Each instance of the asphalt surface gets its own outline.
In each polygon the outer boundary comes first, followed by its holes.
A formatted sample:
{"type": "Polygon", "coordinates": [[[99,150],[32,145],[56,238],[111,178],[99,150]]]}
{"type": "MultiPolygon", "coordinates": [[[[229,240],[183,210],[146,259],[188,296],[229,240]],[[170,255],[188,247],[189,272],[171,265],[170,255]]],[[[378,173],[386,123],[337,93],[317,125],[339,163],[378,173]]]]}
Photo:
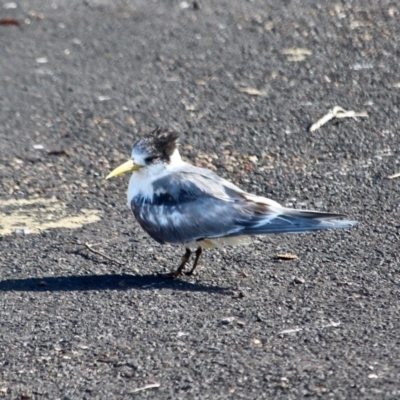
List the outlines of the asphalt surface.
{"type": "Polygon", "coordinates": [[[343,2],[239,0],[189,2],[153,1],[70,0],[49,2],[29,0],[0,3],[0,212],[0,226],[6,233],[5,222],[24,215],[24,225],[0,236],[0,399],[117,399],[134,398],[167,399],[296,399],[306,397],[342,399],[400,399],[400,300],[399,221],[400,178],[387,179],[400,171],[400,7],[397,1],[360,0],[343,2]],[[129,156],[133,141],[158,125],[182,131],[181,152],[193,164],[207,166],[251,192],[264,195],[289,206],[347,213],[361,224],[353,230],[256,238],[251,246],[205,251],[197,277],[170,281],[156,275],[176,268],[183,250],[159,246],[142,232],[125,205],[128,176],[105,182],[106,175],[129,156]],[[368,118],[333,120],[311,134],[308,127],[335,106],[369,114],[368,118]],[[73,229],[65,222],[87,213],[99,215],[98,221],[73,229]],[[40,218],[42,231],[30,234],[29,218],[40,218]],[[62,220],[57,227],[44,224],[62,210],[62,220]],[[296,260],[274,260],[276,253],[297,254],[296,260]],[[61,205],[50,212],[43,199],[61,205]],[[85,243],[108,257],[89,250],[85,243]]]}

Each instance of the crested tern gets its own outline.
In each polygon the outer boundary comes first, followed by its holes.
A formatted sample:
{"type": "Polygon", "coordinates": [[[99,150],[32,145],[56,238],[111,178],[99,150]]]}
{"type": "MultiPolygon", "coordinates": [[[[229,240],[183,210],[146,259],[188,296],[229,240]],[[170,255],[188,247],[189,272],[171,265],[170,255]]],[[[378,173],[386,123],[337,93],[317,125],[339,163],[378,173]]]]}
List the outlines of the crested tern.
{"type": "Polygon", "coordinates": [[[178,150],[178,134],[162,128],[158,128],[150,134],[140,139],[134,144],[130,160],[113,170],[106,179],[128,172],[132,173],[129,184],[127,196],[128,204],[141,227],[156,241],[161,244],[183,245],[186,250],[179,267],[170,276],[177,277],[184,273],[184,268],[192,253],[191,248],[196,247],[196,255],[192,268],[185,274],[192,275],[196,268],[203,249],[226,244],[231,245],[243,243],[249,236],[278,233],[302,232],[350,227],[356,225],[357,221],[337,220],[345,215],[333,213],[285,208],[273,200],[248,193],[209,170],[191,165],[183,161],[178,150]]]}

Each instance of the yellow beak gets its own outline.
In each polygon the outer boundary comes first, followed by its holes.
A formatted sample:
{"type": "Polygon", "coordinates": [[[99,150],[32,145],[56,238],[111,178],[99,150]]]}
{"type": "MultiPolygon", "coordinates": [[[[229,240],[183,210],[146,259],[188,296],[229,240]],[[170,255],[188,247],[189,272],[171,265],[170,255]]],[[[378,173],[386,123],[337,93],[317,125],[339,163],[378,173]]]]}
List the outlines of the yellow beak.
{"type": "Polygon", "coordinates": [[[113,170],[106,178],[107,179],[120,175],[125,173],[134,171],[138,170],[143,167],[134,163],[133,160],[129,160],[113,170]]]}

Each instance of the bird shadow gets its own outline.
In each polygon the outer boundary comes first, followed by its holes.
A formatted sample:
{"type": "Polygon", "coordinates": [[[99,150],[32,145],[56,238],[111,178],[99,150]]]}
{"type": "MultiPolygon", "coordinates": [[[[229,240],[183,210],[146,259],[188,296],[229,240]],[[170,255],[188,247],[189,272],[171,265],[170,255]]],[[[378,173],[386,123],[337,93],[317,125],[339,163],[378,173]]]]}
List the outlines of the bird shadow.
{"type": "Polygon", "coordinates": [[[191,292],[201,292],[225,294],[232,294],[231,290],[222,287],[189,282],[177,279],[173,279],[155,275],[144,275],[114,274],[106,274],[104,275],[84,275],[16,279],[9,279],[0,281],[0,292],[18,291],[19,292],[63,292],[86,291],[119,290],[141,290],[170,289],[191,292]]]}

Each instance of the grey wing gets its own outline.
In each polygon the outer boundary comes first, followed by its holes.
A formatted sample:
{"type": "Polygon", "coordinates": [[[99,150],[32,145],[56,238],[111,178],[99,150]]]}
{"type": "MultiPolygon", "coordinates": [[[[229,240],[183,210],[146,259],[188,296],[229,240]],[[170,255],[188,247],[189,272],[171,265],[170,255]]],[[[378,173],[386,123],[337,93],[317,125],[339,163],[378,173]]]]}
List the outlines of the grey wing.
{"type": "Polygon", "coordinates": [[[237,202],[237,195],[241,192],[238,188],[238,193],[209,177],[193,173],[175,172],[159,179],[153,183],[154,195],[152,199],[147,200],[138,196],[133,199],[131,205],[134,214],[140,225],[152,238],[161,243],[183,243],[194,242],[206,238],[234,235],[241,228],[234,222],[238,215],[234,206],[237,202]]]}
{"type": "Polygon", "coordinates": [[[235,227],[239,227],[241,229],[235,229],[226,236],[245,235],[253,235],[277,233],[299,233],[317,230],[350,228],[349,227],[359,224],[355,221],[337,219],[346,217],[346,215],[312,210],[299,210],[282,207],[278,202],[267,198],[254,195],[247,193],[228,181],[220,177],[210,170],[195,167],[188,164],[185,171],[188,175],[193,171],[213,181],[223,188],[230,201],[234,201],[232,208],[232,221],[235,227]]]}
{"type": "Polygon", "coordinates": [[[274,201],[246,193],[231,183],[218,176],[210,171],[191,166],[172,173],[153,182],[154,190],[154,196],[149,201],[139,197],[133,198],[131,206],[136,218],[144,230],[154,239],[160,243],[182,243],[194,242],[199,240],[242,235],[253,235],[286,232],[302,232],[313,230],[347,227],[354,223],[350,221],[339,221],[331,219],[342,215],[290,209],[284,208],[274,201]]]}

